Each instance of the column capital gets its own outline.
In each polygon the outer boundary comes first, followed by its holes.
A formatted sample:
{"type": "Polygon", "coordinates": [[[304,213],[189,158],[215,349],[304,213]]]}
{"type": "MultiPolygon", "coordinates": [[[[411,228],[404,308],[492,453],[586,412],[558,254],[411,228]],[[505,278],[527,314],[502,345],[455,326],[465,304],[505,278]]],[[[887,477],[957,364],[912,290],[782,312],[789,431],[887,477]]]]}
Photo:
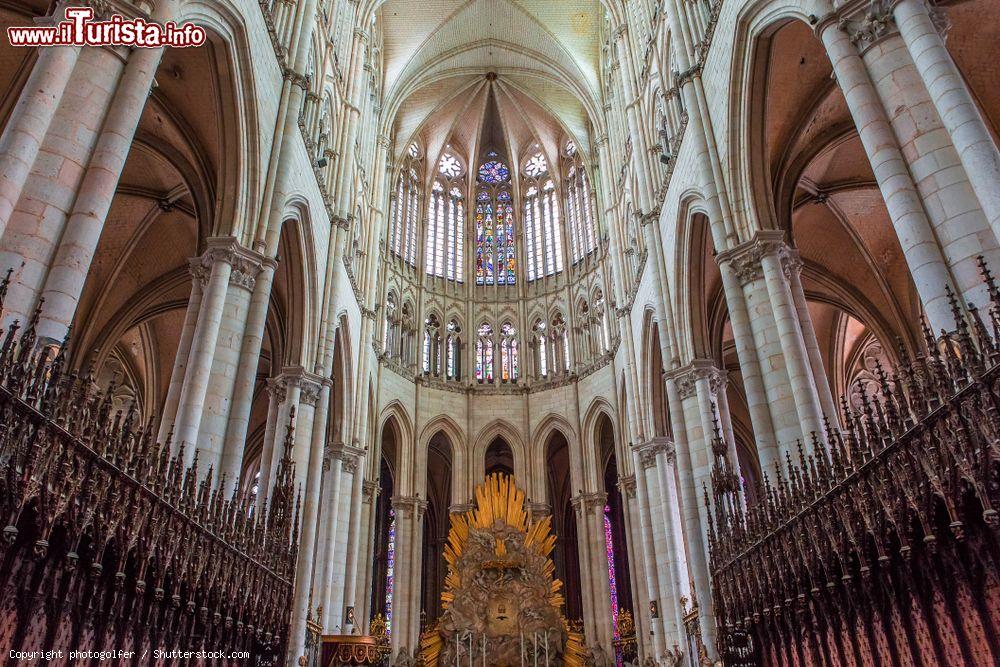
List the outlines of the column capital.
{"type": "Polygon", "coordinates": [[[552,515],[552,508],[549,503],[539,502],[527,502],[525,505],[533,517],[543,517],[552,515]]]}
{"type": "Polygon", "coordinates": [[[763,278],[762,259],[768,255],[782,252],[787,246],[784,239],[786,233],[782,230],[758,230],[753,239],[737,245],[717,254],[716,260],[720,267],[729,264],[742,286],[763,278]]]}
{"type": "Polygon", "coordinates": [[[380,491],[380,487],[378,483],[372,480],[363,480],[362,485],[363,503],[368,504],[373,504],[380,491]]]}
{"type": "Polygon", "coordinates": [[[849,0],[834,11],[837,17],[837,26],[847,34],[850,41],[863,51],[889,36],[897,32],[893,15],[893,9],[898,0],[849,0]]]}
{"type": "Polygon", "coordinates": [[[307,371],[299,366],[283,367],[281,374],[268,380],[269,390],[273,387],[273,391],[277,393],[279,403],[284,401],[287,395],[287,390],[297,386],[300,390],[300,402],[312,406],[316,406],[324,386],[331,382],[327,379],[307,371]]]}
{"type": "Polygon", "coordinates": [[[716,367],[714,360],[708,359],[694,359],[687,365],[679,368],[664,372],[665,379],[674,381],[681,399],[695,397],[697,390],[697,381],[705,379],[709,380],[712,396],[716,396],[725,386],[728,379],[727,372],[716,367]]]}
{"type": "Polygon", "coordinates": [[[391,499],[391,506],[397,515],[407,519],[413,517],[420,518],[426,510],[428,505],[427,501],[422,499],[418,496],[393,496],[391,499]]]}
{"type": "Polygon", "coordinates": [[[281,375],[266,379],[266,388],[268,393],[273,396],[278,404],[284,403],[287,397],[287,385],[281,375]]]}
{"type": "Polygon", "coordinates": [[[365,456],[366,452],[364,449],[341,442],[333,442],[327,444],[324,453],[324,458],[330,460],[337,459],[342,461],[343,471],[352,474],[356,473],[360,460],[365,456]]]}
{"type": "Polygon", "coordinates": [[[468,512],[474,510],[475,506],[473,503],[454,503],[448,507],[450,514],[460,514],[468,512]]]}
{"type": "Polygon", "coordinates": [[[618,488],[622,495],[627,499],[632,499],[636,497],[637,483],[635,474],[620,476],[618,482],[618,488]]]}
{"type": "Polygon", "coordinates": [[[656,466],[656,460],[659,454],[663,454],[668,465],[673,464],[675,460],[676,450],[673,440],[667,437],[659,436],[650,439],[644,442],[632,445],[632,449],[639,457],[640,464],[645,470],[656,466]]]}
{"type": "MultiPolygon", "coordinates": [[[[251,249],[243,247],[235,237],[214,237],[207,240],[205,252],[199,257],[191,260],[193,274],[196,264],[209,271],[214,263],[220,261],[227,263],[233,268],[230,276],[230,284],[252,291],[259,273],[266,268],[273,270],[276,266],[275,260],[251,249]]],[[[201,279],[201,275],[196,275],[196,279],[201,279]]]]}
{"type": "Polygon", "coordinates": [[[595,510],[599,508],[602,514],[607,501],[607,494],[601,491],[587,493],[583,492],[571,498],[571,504],[578,513],[595,514],[595,510]]]}

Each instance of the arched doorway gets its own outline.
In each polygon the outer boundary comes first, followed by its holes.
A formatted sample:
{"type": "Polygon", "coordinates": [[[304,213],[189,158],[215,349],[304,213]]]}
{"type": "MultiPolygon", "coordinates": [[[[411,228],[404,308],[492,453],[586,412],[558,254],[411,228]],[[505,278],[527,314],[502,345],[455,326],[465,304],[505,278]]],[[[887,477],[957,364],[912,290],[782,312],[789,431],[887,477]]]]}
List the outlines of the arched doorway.
{"type": "Polygon", "coordinates": [[[548,500],[552,514],[552,528],[556,538],[556,544],[552,556],[555,567],[555,576],[564,582],[564,610],[566,617],[572,621],[583,619],[583,613],[580,559],[575,511],[572,505],[572,489],[570,475],[569,447],[565,436],[557,431],[552,434],[546,446],[546,461],[548,500]]]}
{"type": "Polygon", "coordinates": [[[391,628],[393,590],[395,582],[395,540],[396,524],[392,504],[395,487],[396,459],[401,441],[399,428],[394,417],[390,417],[384,424],[381,437],[381,446],[380,467],[378,479],[379,491],[376,503],[375,526],[372,566],[373,571],[370,609],[373,617],[379,614],[386,619],[387,627],[391,628]]]}
{"type": "Polygon", "coordinates": [[[607,498],[604,509],[604,540],[607,562],[607,574],[609,581],[610,601],[615,640],[620,637],[618,622],[619,615],[622,609],[634,613],[627,538],[627,530],[623,500],[618,484],[619,474],[615,448],[614,428],[610,418],[605,413],[598,418],[597,431],[599,460],[602,466],[604,488],[607,498]]]}
{"type": "Polygon", "coordinates": [[[442,614],[441,595],[447,570],[443,554],[450,526],[449,509],[452,503],[452,490],[453,450],[450,442],[443,432],[438,432],[429,441],[427,455],[426,492],[427,507],[424,513],[423,526],[421,581],[421,630],[427,625],[431,624],[442,614]]]}

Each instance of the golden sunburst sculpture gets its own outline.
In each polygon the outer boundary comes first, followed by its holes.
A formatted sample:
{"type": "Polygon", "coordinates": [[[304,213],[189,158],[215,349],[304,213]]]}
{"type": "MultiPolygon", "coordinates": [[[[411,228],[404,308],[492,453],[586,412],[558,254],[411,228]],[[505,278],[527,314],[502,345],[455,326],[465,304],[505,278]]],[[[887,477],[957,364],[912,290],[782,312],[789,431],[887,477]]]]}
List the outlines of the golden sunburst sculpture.
{"type": "Polygon", "coordinates": [[[426,667],[476,664],[494,667],[518,667],[522,664],[547,664],[553,666],[584,667],[585,651],[582,634],[571,631],[562,613],[562,582],[554,577],[554,565],[550,555],[555,543],[550,517],[531,522],[524,506],[525,495],[509,477],[495,473],[475,489],[475,510],[452,516],[448,540],[444,553],[448,568],[442,600],[443,613],[437,624],[421,636],[421,656],[426,667]]]}

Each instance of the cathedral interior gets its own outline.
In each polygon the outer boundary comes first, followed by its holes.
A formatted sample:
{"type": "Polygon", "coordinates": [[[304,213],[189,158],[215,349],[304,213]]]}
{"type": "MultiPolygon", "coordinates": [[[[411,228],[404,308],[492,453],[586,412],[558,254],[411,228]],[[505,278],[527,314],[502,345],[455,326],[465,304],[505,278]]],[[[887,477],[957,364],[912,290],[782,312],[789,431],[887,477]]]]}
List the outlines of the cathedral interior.
{"type": "Polygon", "coordinates": [[[0,213],[0,647],[7,665],[69,664],[31,651],[132,650],[118,665],[181,664],[145,655],[158,648],[208,652],[182,664],[207,665],[777,666],[1000,665],[1000,0],[0,0],[0,213]],[[7,28],[55,24],[80,5],[95,17],[199,25],[205,43],[188,47],[15,46],[7,28]]]}

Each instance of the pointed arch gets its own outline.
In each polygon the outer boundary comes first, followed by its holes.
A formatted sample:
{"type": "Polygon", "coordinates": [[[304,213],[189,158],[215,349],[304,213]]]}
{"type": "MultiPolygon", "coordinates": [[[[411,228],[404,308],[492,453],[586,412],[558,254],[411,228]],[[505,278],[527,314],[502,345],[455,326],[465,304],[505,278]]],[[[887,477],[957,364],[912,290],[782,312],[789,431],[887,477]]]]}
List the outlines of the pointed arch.
{"type": "Polygon", "coordinates": [[[478,482],[482,475],[477,472],[485,469],[486,451],[495,439],[500,437],[510,446],[514,460],[514,477],[522,483],[528,479],[527,458],[528,453],[525,443],[521,437],[517,428],[507,421],[500,419],[495,419],[480,430],[475,438],[472,455],[469,465],[469,477],[471,481],[478,482]]]}

